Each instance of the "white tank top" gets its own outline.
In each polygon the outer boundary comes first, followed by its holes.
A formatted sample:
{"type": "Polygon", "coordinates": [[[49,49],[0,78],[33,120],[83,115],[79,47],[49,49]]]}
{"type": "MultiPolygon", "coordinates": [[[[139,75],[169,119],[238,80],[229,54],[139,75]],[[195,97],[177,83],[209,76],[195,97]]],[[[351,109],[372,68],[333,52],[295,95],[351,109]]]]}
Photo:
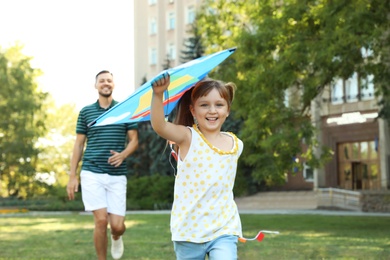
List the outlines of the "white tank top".
{"type": "Polygon", "coordinates": [[[188,153],[183,161],[178,160],[177,173],[174,191],[174,199],[171,217],[171,232],[173,241],[186,241],[200,243],[210,241],[222,235],[233,235],[242,236],[241,223],[236,203],[234,202],[233,189],[236,173],[238,159],[243,149],[243,143],[233,133],[222,133],[232,137],[234,141],[233,148],[229,151],[222,151],[210,144],[204,137],[199,130],[190,127],[192,134],[191,144],[188,153]]]}

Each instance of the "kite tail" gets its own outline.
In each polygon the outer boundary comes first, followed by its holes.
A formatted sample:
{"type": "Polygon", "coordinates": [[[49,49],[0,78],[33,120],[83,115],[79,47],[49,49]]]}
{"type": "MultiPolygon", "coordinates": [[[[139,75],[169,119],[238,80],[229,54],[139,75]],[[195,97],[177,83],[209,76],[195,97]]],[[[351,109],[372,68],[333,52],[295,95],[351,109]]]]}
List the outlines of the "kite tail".
{"type": "Polygon", "coordinates": [[[262,241],[265,235],[264,234],[264,233],[275,234],[279,234],[279,231],[274,231],[263,230],[259,231],[257,235],[253,238],[251,238],[239,237],[238,240],[239,241],[243,243],[247,243],[245,242],[250,241],[258,240],[260,242],[262,241]]]}

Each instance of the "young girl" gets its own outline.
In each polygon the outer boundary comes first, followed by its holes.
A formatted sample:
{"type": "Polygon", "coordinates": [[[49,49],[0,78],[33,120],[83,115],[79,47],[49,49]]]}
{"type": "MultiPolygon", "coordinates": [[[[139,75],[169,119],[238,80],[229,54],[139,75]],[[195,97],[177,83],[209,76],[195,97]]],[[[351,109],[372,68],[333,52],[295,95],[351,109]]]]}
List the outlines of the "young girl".
{"type": "Polygon", "coordinates": [[[162,137],[175,143],[178,147],[178,156],[177,173],[174,190],[174,198],[170,224],[175,253],[178,260],[187,259],[205,259],[207,254],[209,260],[224,260],[237,259],[237,247],[238,237],[242,237],[241,223],[237,207],[234,201],[233,190],[238,159],[243,149],[243,143],[233,133],[221,132],[221,128],[229,114],[231,105],[234,95],[235,85],[211,79],[205,79],[199,82],[190,90],[185,93],[178,104],[178,112],[174,123],[166,122],[164,115],[163,102],[163,94],[170,84],[170,74],[166,73],[153,81],[153,95],[151,107],[151,121],[154,131],[162,137]]]}

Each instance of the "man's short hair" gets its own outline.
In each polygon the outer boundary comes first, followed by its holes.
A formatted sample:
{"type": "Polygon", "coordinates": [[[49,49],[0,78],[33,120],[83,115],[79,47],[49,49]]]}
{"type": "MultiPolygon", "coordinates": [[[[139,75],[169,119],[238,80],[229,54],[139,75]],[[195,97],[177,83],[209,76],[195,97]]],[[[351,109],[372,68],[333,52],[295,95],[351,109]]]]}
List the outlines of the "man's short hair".
{"type": "Polygon", "coordinates": [[[113,75],[110,71],[106,70],[101,70],[103,71],[98,72],[95,77],[95,80],[97,80],[98,76],[105,73],[110,73],[113,77],[113,75]]]}

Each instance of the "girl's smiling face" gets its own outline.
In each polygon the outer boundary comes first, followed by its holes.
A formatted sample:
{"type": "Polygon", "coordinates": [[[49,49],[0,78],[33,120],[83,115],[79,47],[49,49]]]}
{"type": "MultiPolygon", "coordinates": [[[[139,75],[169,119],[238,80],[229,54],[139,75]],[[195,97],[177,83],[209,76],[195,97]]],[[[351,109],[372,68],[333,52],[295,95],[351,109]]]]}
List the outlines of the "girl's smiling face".
{"type": "Polygon", "coordinates": [[[229,107],[227,101],[222,97],[217,89],[213,88],[206,96],[199,97],[190,108],[193,116],[197,119],[199,127],[204,130],[220,130],[222,126],[229,114],[229,107]]]}

